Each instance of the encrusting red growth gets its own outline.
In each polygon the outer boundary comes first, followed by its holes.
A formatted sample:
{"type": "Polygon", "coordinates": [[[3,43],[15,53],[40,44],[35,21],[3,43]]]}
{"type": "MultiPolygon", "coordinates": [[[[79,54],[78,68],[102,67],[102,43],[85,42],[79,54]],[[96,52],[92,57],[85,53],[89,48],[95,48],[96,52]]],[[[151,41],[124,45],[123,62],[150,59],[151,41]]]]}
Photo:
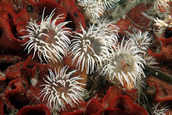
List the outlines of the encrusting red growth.
{"type": "Polygon", "coordinates": [[[28,57],[24,62],[20,62],[15,65],[9,66],[7,69],[6,74],[6,78],[11,81],[9,81],[8,85],[5,90],[5,100],[8,106],[7,107],[11,109],[17,108],[18,109],[19,109],[24,106],[29,104],[30,103],[36,103],[40,101],[39,95],[40,89],[39,85],[47,71],[47,67],[49,67],[45,64],[41,64],[35,63],[30,60],[30,57],[28,57]],[[39,70],[39,74],[38,76],[38,72],[39,70]],[[29,65],[30,64],[32,65],[29,65]]]}
{"type": "Polygon", "coordinates": [[[148,114],[145,109],[137,104],[134,104],[130,97],[122,95],[121,95],[117,97],[115,97],[113,102],[111,102],[112,104],[113,105],[106,109],[105,112],[106,113],[110,115],[117,115],[121,114],[126,115],[148,115],[148,114]]]}
{"type": "Polygon", "coordinates": [[[63,18],[59,20],[56,21],[56,25],[57,24],[61,22],[64,22],[66,20],[67,14],[67,13],[64,7],[63,7],[58,3],[54,0],[39,0],[39,2],[33,1],[35,0],[30,0],[33,8],[34,8],[34,12],[33,10],[31,16],[36,17],[33,19],[38,19],[39,17],[39,20],[42,16],[43,10],[45,7],[45,16],[48,15],[55,9],[55,13],[54,17],[58,16],[59,15],[63,15],[63,18]]]}
{"type": "Polygon", "coordinates": [[[166,38],[168,39],[164,38],[157,38],[157,39],[160,43],[160,51],[158,52],[154,52],[150,49],[148,49],[148,51],[149,55],[153,56],[155,58],[160,62],[164,61],[169,62],[171,62],[172,60],[172,49],[171,51],[172,47],[172,38],[166,38]]]}
{"type": "Polygon", "coordinates": [[[131,29],[130,31],[129,27],[139,28],[137,29],[145,30],[149,24],[150,23],[150,19],[149,19],[142,14],[143,12],[148,10],[150,7],[150,6],[143,4],[139,4],[128,12],[125,19],[122,18],[118,21],[117,21],[116,25],[120,28],[119,31],[120,34],[127,34],[124,32],[129,31],[130,33],[131,29]],[[138,12],[135,12],[136,11],[138,12]],[[140,18],[141,17],[143,18],[140,18]]]}
{"type": "Polygon", "coordinates": [[[148,26],[150,22],[151,21],[142,14],[142,13],[149,9],[150,8],[150,4],[149,6],[144,4],[140,4],[138,5],[132,9],[131,9],[127,15],[134,26],[137,28],[144,29],[142,28],[146,29],[148,26]]]}
{"type": "Polygon", "coordinates": [[[8,67],[5,72],[6,76],[6,78],[11,79],[9,80],[14,79],[24,77],[22,74],[22,71],[21,71],[23,64],[23,62],[19,62],[15,64],[8,67]]]}
{"type": "Polygon", "coordinates": [[[36,105],[32,105],[34,106],[30,105],[25,106],[18,111],[16,115],[51,115],[50,110],[43,104],[40,104],[36,105]]]}
{"type": "Polygon", "coordinates": [[[15,27],[14,20],[13,20],[16,14],[15,13],[11,7],[10,4],[5,3],[1,3],[0,6],[0,11],[1,15],[0,20],[0,48],[6,50],[10,50],[11,52],[11,50],[16,52],[19,51],[23,51],[23,47],[24,46],[20,45],[24,43],[24,41],[17,38],[16,39],[17,32],[15,31],[15,27]],[[4,6],[7,6],[5,9],[4,6]]]}
{"type": "MultiPolygon", "coordinates": [[[[118,89],[118,91],[116,87],[110,87],[103,99],[103,103],[106,108],[104,111],[107,115],[118,115],[120,114],[127,115],[125,114],[130,115],[135,115],[133,114],[138,115],[136,114],[141,115],[148,115],[148,114],[144,108],[135,103],[135,98],[134,98],[127,94],[128,93],[123,94],[123,91],[118,89]]],[[[128,91],[130,92],[129,95],[132,92],[134,93],[135,91],[128,91]]],[[[126,92],[128,92],[127,90],[126,92]]]]}
{"type": "Polygon", "coordinates": [[[20,56],[8,55],[0,55],[0,63],[9,63],[14,64],[20,61],[21,61],[22,58],[20,56]]]}
{"type": "MultiPolygon", "coordinates": [[[[0,77],[2,77],[0,81],[1,82],[1,86],[0,90],[3,91],[4,98],[2,98],[2,102],[6,104],[8,109],[19,109],[24,106],[30,103],[34,102],[34,103],[39,101],[39,92],[40,92],[39,88],[39,84],[42,78],[46,73],[48,66],[45,64],[40,64],[33,61],[30,55],[25,61],[21,61],[21,59],[17,56],[13,56],[13,60],[11,57],[11,55],[1,55],[0,57],[0,64],[2,65],[1,63],[4,63],[4,61],[9,61],[7,64],[7,69],[4,70],[3,75],[0,75],[0,77]],[[9,62],[12,65],[8,65],[9,62]],[[39,70],[39,74],[38,76],[38,72],[39,70]]],[[[1,70],[3,67],[0,68],[1,70]]]]}
{"type": "Polygon", "coordinates": [[[156,90],[155,95],[155,101],[160,102],[158,103],[163,102],[172,102],[172,89],[171,91],[172,87],[170,84],[169,84],[165,82],[154,77],[149,77],[147,80],[148,83],[150,87],[155,87],[156,90]]]}
{"type": "Polygon", "coordinates": [[[79,8],[77,7],[75,1],[77,0],[60,0],[59,3],[60,4],[64,7],[68,14],[68,18],[71,18],[69,19],[73,21],[70,23],[75,23],[71,26],[74,26],[71,28],[78,32],[82,31],[80,29],[81,24],[84,28],[86,27],[84,15],[80,12],[79,8]]]}
{"type": "Polygon", "coordinates": [[[4,115],[4,104],[0,99],[0,115],[4,115]]]}
{"type": "Polygon", "coordinates": [[[122,34],[124,34],[126,33],[124,32],[129,30],[129,25],[131,25],[131,22],[127,19],[121,19],[115,24],[120,28],[119,32],[122,34]]]}
{"type": "Polygon", "coordinates": [[[4,74],[6,74],[8,70],[7,71],[8,66],[7,68],[8,65],[13,65],[20,61],[21,61],[21,57],[12,55],[0,55],[0,66],[1,64],[0,69],[0,81],[1,83],[0,84],[4,84],[6,82],[4,82],[7,78],[8,77],[4,74]]]}
{"type": "Polygon", "coordinates": [[[25,93],[26,92],[25,85],[27,88],[27,84],[20,78],[19,79],[15,79],[9,82],[7,89],[5,91],[5,98],[7,105],[8,103],[8,108],[18,108],[18,109],[29,103],[29,101],[26,96],[25,93]]]}
{"type": "Polygon", "coordinates": [[[112,87],[110,87],[106,94],[102,99],[98,97],[94,97],[87,102],[81,106],[81,110],[79,107],[79,109],[72,112],[65,112],[61,114],[64,115],[81,115],[85,114],[92,115],[102,115],[103,113],[107,115],[141,115],[148,115],[147,111],[142,107],[135,103],[128,95],[122,94],[122,90],[120,90],[114,86],[112,87]]]}
{"type": "Polygon", "coordinates": [[[29,86],[26,92],[25,93],[27,97],[30,101],[37,102],[41,101],[40,100],[40,85],[43,80],[44,77],[46,77],[44,76],[48,74],[48,68],[52,68],[47,64],[41,64],[37,62],[32,60],[32,56],[28,56],[26,60],[24,62],[22,70],[21,68],[22,74],[26,77],[23,77],[27,79],[27,84],[28,82],[29,86]]]}

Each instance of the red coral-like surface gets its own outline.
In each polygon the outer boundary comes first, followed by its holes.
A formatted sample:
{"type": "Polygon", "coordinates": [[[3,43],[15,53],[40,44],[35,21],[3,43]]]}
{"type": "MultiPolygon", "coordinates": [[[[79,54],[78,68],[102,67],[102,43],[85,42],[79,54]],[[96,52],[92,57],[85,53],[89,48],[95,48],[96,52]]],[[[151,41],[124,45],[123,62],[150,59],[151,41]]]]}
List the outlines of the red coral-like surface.
{"type": "Polygon", "coordinates": [[[152,56],[157,59],[157,61],[162,62],[166,61],[164,62],[171,62],[172,60],[172,49],[171,51],[172,47],[172,38],[157,38],[157,40],[160,44],[159,48],[160,46],[160,51],[159,52],[155,52],[151,50],[148,50],[148,53],[152,56]]]}
{"type": "Polygon", "coordinates": [[[18,115],[51,115],[50,111],[46,106],[42,104],[38,104],[38,105],[31,106],[29,105],[22,108],[21,108],[17,114],[18,115]]]}
{"type": "Polygon", "coordinates": [[[148,114],[144,108],[137,104],[135,102],[129,95],[125,94],[122,93],[124,92],[120,89],[114,86],[112,87],[110,87],[106,94],[103,98],[97,97],[99,96],[94,97],[87,102],[83,104],[82,105],[79,109],[74,111],[75,112],[65,112],[61,114],[64,115],[84,115],[82,114],[91,115],[103,115],[101,114],[110,115],[144,115],[148,115],[148,114]]]}
{"type": "Polygon", "coordinates": [[[149,77],[151,78],[147,79],[149,84],[151,87],[155,87],[156,89],[155,101],[160,102],[169,102],[167,101],[172,102],[172,92],[171,88],[172,88],[171,84],[169,84],[165,82],[154,77],[149,77]]]}

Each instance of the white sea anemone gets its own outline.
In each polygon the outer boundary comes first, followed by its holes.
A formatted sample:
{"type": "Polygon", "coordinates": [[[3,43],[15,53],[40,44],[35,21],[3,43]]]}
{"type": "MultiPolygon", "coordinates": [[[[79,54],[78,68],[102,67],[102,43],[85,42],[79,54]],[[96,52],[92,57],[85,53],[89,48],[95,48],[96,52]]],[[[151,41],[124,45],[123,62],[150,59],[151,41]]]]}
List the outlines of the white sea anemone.
{"type": "Polygon", "coordinates": [[[102,68],[102,62],[103,58],[109,55],[109,51],[111,48],[112,44],[115,44],[116,39],[117,38],[112,35],[109,34],[105,31],[103,31],[107,29],[103,29],[99,30],[95,25],[92,25],[86,30],[81,26],[82,33],[75,33],[74,38],[71,42],[72,42],[71,47],[71,52],[73,56],[73,60],[72,58],[73,63],[75,63],[77,68],[82,71],[86,70],[86,74],[95,72],[93,71],[100,68],[101,66],[102,68]]]}
{"type": "Polygon", "coordinates": [[[144,54],[143,57],[146,63],[145,65],[152,68],[159,68],[158,65],[159,64],[154,57],[151,56],[147,54],[144,54]]]}
{"type": "Polygon", "coordinates": [[[98,21],[97,22],[95,27],[94,27],[97,32],[98,33],[100,38],[104,38],[106,41],[108,45],[109,43],[109,46],[113,46],[113,45],[117,44],[118,40],[118,34],[119,28],[112,22],[105,18],[106,19],[101,19],[98,21]]]}
{"type": "Polygon", "coordinates": [[[154,8],[155,10],[159,10],[161,7],[168,8],[169,6],[168,2],[170,2],[170,0],[155,0],[154,4],[154,8]]]}
{"type": "Polygon", "coordinates": [[[117,5],[114,5],[120,1],[121,0],[99,0],[98,1],[103,3],[101,4],[103,4],[105,9],[110,9],[115,7],[117,5]]]}
{"type": "Polygon", "coordinates": [[[130,34],[130,39],[133,45],[134,46],[135,46],[141,50],[146,52],[149,47],[151,43],[152,39],[148,34],[150,33],[146,32],[143,32],[139,30],[133,30],[133,32],[134,33],[130,34]]]}
{"type": "Polygon", "coordinates": [[[164,18],[164,19],[155,18],[154,21],[154,23],[155,21],[154,26],[158,29],[156,30],[160,35],[164,33],[167,28],[171,28],[172,26],[172,16],[168,15],[167,14],[164,18]]]}
{"type": "Polygon", "coordinates": [[[160,28],[164,28],[168,27],[168,24],[163,20],[157,18],[155,19],[154,20],[155,24],[154,25],[160,28]]]}
{"type": "Polygon", "coordinates": [[[115,36],[118,34],[119,28],[115,25],[116,24],[106,18],[102,18],[104,19],[100,19],[96,24],[98,26],[94,27],[98,30],[100,30],[100,32],[106,32],[104,33],[111,35],[109,34],[114,35],[115,32],[116,35],[115,36]]]}
{"type": "Polygon", "coordinates": [[[157,104],[155,104],[152,109],[153,109],[152,115],[166,115],[167,110],[168,112],[168,107],[166,106],[159,105],[161,104],[159,103],[157,104]]]}
{"type": "Polygon", "coordinates": [[[126,41],[125,45],[124,42],[124,40],[122,40],[121,44],[120,44],[113,50],[112,51],[110,56],[106,59],[107,63],[106,62],[102,71],[102,73],[106,74],[107,75],[109,80],[113,80],[115,79],[119,80],[122,85],[122,86],[126,86],[128,88],[132,88],[136,86],[136,82],[137,80],[143,78],[141,77],[145,77],[143,70],[145,61],[144,60],[139,54],[142,51],[135,47],[133,47],[130,41],[126,41]]]}
{"type": "Polygon", "coordinates": [[[44,101],[48,104],[46,105],[53,110],[62,111],[66,111],[69,109],[69,105],[72,108],[77,106],[82,100],[83,102],[83,97],[85,89],[81,86],[85,85],[79,82],[79,81],[83,79],[79,76],[76,76],[72,75],[76,72],[75,70],[68,72],[69,71],[67,66],[66,66],[61,69],[57,69],[59,70],[54,72],[53,71],[49,69],[49,75],[46,76],[46,79],[44,79],[44,83],[41,85],[42,89],[40,93],[42,98],[43,98],[43,103],[44,101]]]}
{"type": "Polygon", "coordinates": [[[64,26],[69,22],[62,22],[57,25],[57,23],[56,25],[57,20],[63,19],[63,15],[59,15],[53,19],[53,17],[55,14],[54,9],[49,16],[44,17],[45,8],[44,10],[43,10],[42,19],[40,23],[41,24],[37,24],[36,20],[32,21],[29,22],[28,26],[26,26],[26,30],[28,33],[29,34],[21,37],[25,38],[29,38],[29,39],[25,44],[25,50],[26,48],[29,54],[32,50],[33,52],[33,58],[34,58],[36,54],[41,62],[45,61],[48,62],[55,62],[60,61],[62,60],[64,55],[65,55],[70,43],[70,39],[68,37],[69,33],[70,35],[69,28],[65,27],[64,26]]]}
{"type": "Polygon", "coordinates": [[[160,28],[163,28],[170,27],[171,29],[172,25],[172,16],[170,15],[166,15],[168,16],[165,16],[164,20],[158,19],[159,18],[154,19],[155,24],[154,25],[160,28]]]}
{"type": "Polygon", "coordinates": [[[104,7],[102,3],[95,0],[78,0],[79,5],[82,7],[86,15],[90,21],[94,23],[95,22],[97,22],[97,18],[98,19],[103,15],[105,11],[104,7]]]}

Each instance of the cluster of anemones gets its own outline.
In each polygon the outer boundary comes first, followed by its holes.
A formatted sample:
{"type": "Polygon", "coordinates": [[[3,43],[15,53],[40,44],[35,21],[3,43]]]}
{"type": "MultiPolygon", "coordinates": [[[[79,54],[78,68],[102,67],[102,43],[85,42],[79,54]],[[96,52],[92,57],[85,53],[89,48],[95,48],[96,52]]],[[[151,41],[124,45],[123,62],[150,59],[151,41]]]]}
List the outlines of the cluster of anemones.
{"type": "MultiPolygon", "coordinates": [[[[141,105],[146,105],[147,103],[144,93],[146,93],[152,96],[156,93],[156,101],[167,101],[168,95],[160,96],[158,82],[154,83],[150,80],[150,82],[154,85],[146,84],[147,79],[143,79],[145,75],[161,76],[161,71],[154,71],[153,65],[156,64],[155,59],[148,55],[147,50],[153,57],[158,57],[158,59],[168,62],[170,62],[170,46],[172,41],[169,37],[157,39],[161,44],[161,50],[154,52],[149,52],[151,50],[154,51],[154,47],[148,48],[152,40],[149,35],[152,31],[150,33],[137,30],[132,32],[129,30],[133,27],[145,29],[141,27],[141,22],[145,21],[145,17],[142,21],[137,22],[138,17],[145,13],[145,9],[143,4],[139,5],[128,13],[121,19],[117,23],[121,29],[118,37],[118,29],[113,23],[107,20],[100,20],[103,16],[105,9],[112,8],[114,3],[120,0],[84,0],[95,4],[88,4],[88,9],[84,8],[85,11],[91,10],[92,15],[88,14],[88,18],[94,18],[93,12],[96,16],[95,17],[96,23],[92,24],[88,21],[86,28],[84,18],[81,12],[74,12],[77,8],[75,7],[74,0],[60,0],[56,1],[52,0],[50,4],[48,4],[48,0],[33,0],[38,4],[32,3],[33,4],[28,3],[20,6],[23,8],[16,8],[19,6],[14,5],[14,9],[8,6],[8,2],[14,0],[7,0],[6,4],[1,4],[0,10],[2,14],[1,21],[0,20],[1,26],[0,32],[1,34],[0,45],[3,49],[1,53],[1,65],[4,66],[8,62],[13,63],[7,65],[8,67],[1,67],[2,96],[2,100],[0,101],[1,113],[7,114],[12,112],[13,108],[20,110],[17,115],[21,114],[40,113],[51,114],[44,104],[53,112],[62,114],[62,111],[70,111],[77,112],[73,109],[77,107],[84,114],[94,114],[94,109],[102,114],[126,113],[137,114],[135,110],[139,108],[136,104],[132,104],[138,99],[137,103],[141,105]],[[11,56],[6,57],[6,53],[16,51],[20,51],[16,54],[20,54],[24,45],[30,56],[25,60],[23,56],[19,56],[19,59],[11,59],[17,57],[11,56]],[[57,15],[62,11],[56,10],[59,8],[56,3],[65,8],[64,15],[57,15]],[[111,90],[107,92],[103,99],[100,99],[110,85],[118,86],[116,88],[111,86],[111,90]],[[128,30],[130,34],[122,40],[121,39],[125,33],[125,30],[128,30]],[[99,93],[95,101],[94,94],[98,93],[95,91],[104,91],[99,93]],[[85,91],[85,81],[89,92],[87,95],[85,91]],[[151,88],[156,88],[158,92],[148,90],[151,88]],[[124,95],[132,95],[132,100],[124,95]],[[127,90],[133,88],[137,88],[137,92],[132,90],[127,90]],[[138,9],[138,15],[134,13],[135,9],[138,9]],[[64,20],[73,20],[72,24],[64,20]],[[38,103],[44,103],[39,106],[33,106],[38,103]],[[85,104],[80,102],[90,99],[85,104]],[[20,39],[19,36],[23,35],[24,40],[20,39]],[[27,30],[20,32],[18,32],[24,28],[27,30]],[[84,78],[86,78],[89,77],[87,83],[84,78]],[[33,18],[29,22],[28,21],[31,16],[33,18]],[[42,108],[48,111],[40,111],[42,108]],[[25,25],[27,21],[29,26],[25,26],[25,25]],[[129,88],[124,90],[121,87],[129,88]],[[117,95],[115,98],[112,92],[117,95]],[[100,10],[95,9],[100,6],[100,10]],[[39,15],[43,11],[42,17],[39,15]],[[86,107],[82,109],[82,104],[86,107]],[[30,106],[25,106],[26,104],[30,104],[30,106]],[[144,75],[144,67],[146,72],[144,75]],[[38,90],[40,94],[36,94],[38,90]],[[137,99],[136,93],[139,95],[137,99]],[[122,97],[118,95],[122,93],[122,97]],[[9,108],[7,111],[3,109],[9,108]],[[31,58],[30,58],[32,54],[33,61],[31,58]],[[47,8],[43,10],[44,6],[47,8]],[[25,43],[23,46],[19,45],[25,43]],[[102,74],[100,77],[98,73],[102,74]],[[7,9],[9,11],[3,11],[7,9]],[[133,19],[133,25],[131,23],[133,19]],[[72,29],[68,28],[72,26],[72,29]],[[20,102],[20,104],[14,102],[20,102]],[[53,11],[52,9],[56,7],[53,11]]],[[[155,20],[155,25],[161,28],[167,28],[171,29],[171,16],[163,18],[158,16],[158,20],[155,20]]],[[[154,106],[149,112],[153,111],[153,114],[165,114],[166,108],[154,106]]],[[[118,11],[125,6],[124,2],[131,4],[141,0],[129,0],[125,1],[121,0],[119,4],[121,7],[118,11]]],[[[22,5],[22,0],[15,0],[14,2],[18,1],[22,5]]],[[[107,16],[107,17],[115,22],[114,18],[107,16]]],[[[148,106],[150,108],[151,99],[148,106]]],[[[167,75],[163,78],[169,78],[167,75]]],[[[107,13],[111,13],[107,9],[107,13]]],[[[26,0],[25,2],[30,2],[26,0]]]]}
{"type": "MultiPolygon", "coordinates": [[[[24,44],[26,45],[25,49],[27,49],[30,54],[33,50],[33,58],[37,57],[43,63],[51,64],[58,63],[63,63],[63,57],[67,55],[67,54],[71,54],[72,59],[72,63],[77,71],[84,72],[87,74],[92,74],[99,71],[109,80],[112,81],[116,80],[120,82],[123,87],[130,89],[135,87],[137,81],[142,79],[145,75],[143,70],[146,63],[144,57],[149,46],[151,41],[151,39],[146,32],[137,31],[130,35],[128,40],[123,39],[121,42],[118,42],[118,34],[117,36],[118,29],[113,23],[107,20],[99,20],[96,24],[92,24],[85,28],[81,25],[81,32],[71,32],[70,28],[64,27],[70,22],[65,22],[55,23],[59,20],[63,18],[61,15],[55,17],[54,9],[49,16],[45,16],[45,10],[44,8],[41,22],[36,22],[35,20],[31,20],[26,28],[28,35],[22,37],[30,39],[24,44]]],[[[72,70],[68,67],[64,65],[64,67],[55,67],[53,70],[49,69],[49,73],[43,81],[43,83],[41,86],[41,97],[43,102],[46,102],[47,106],[54,111],[65,111],[72,108],[76,107],[83,99],[85,89],[83,84],[79,82],[83,79],[80,75],[76,76],[76,70],[72,70]]]]}
{"type": "MultiPolygon", "coordinates": [[[[67,53],[69,49],[69,47],[71,43],[69,36],[71,33],[70,28],[64,27],[70,22],[64,22],[56,23],[63,18],[62,14],[55,17],[55,10],[53,10],[50,14],[50,15],[45,16],[45,8],[43,11],[41,22],[36,22],[36,20],[31,20],[26,27],[26,32],[27,30],[28,34],[21,37],[28,39],[28,40],[24,45],[28,52],[29,53],[33,52],[33,54],[32,58],[37,58],[39,59],[41,63],[53,64],[62,63],[64,57],[67,53]]],[[[50,74],[45,77],[41,86],[40,98],[53,111],[59,112],[60,111],[65,111],[73,108],[77,106],[83,99],[83,95],[85,90],[83,85],[86,85],[79,82],[83,79],[80,75],[75,76],[76,70],[72,70],[67,66],[64,65],[62,68],[59,64],[58,66],[53,69],[49,69],[49,73],[50,74]]]]}
{"type": "Polygon", "coordinates": [[[157,64],[155,60],[150,56],[147,53],[147,49],[148,49],[150,45],[152,40],[148,33],[146,32],[142,32],[139,30],[135,29],[134,28],[132,33],[127,33],[130,35],[128,36],[129,40],[126,40],[124,39],[116,44],[114,46],[111,50],[109,56],[107,56],[104,60],[103,70],[100,72],[107,76],[107,79],[111,81],[117,80],[123,85],[121,86],[125,87],[129,89],[138,87],[136,82],[141,80],[145,77],[144,70],[145,65],[148,66],[153,67],[157,64]]]}
{"type": "MultiPolygon", "coordinates": [[[[90,25],[90,27],[85,30],[81,24],[81,32],[73,32],[73,36],[71,33],[70,28],[64,27],[70,22],[62,22],[58,23],[56,22],[63,18],[61,15],[55,17],[55,10],[52,11],[49,16],[45,16],[45,8],[43,11],[41,22],[36,22],[36,20],[31,20],[26,27],[26,31],[28,34],[21,37],[29,40],[24,44],[26,49],[29,53],[33,53],[33,58],[39,59],[42,63],[46,63],[51,65],[62,63],[64,56],[66,56],[68,51],[70,51],[72,56],[72,61],[75,65],[77,70],[84,72],[85,69],[87,74],[92,73],[98,68],[102,68],[102,62],[103,58],[109,55],[109,51],[112,47],[112,43],[116,43],[117,39],[116,31],[117,33],[117,27],[112,24],[106,20],[102,20],[99,24],[95,25],[90,25]]],[[[49,75],[43,80],[43,84],[41,86],[41,97],[43,101],[47,103],[47,106],[53,110],[60,111],[65,111],[69,109],[69,108],[73,108],[77,106],[80,101],[82,101],[84,88],[80,82],[82,77],[80,76],[75,77],[75,76],[71,74],[77,71],[73,70],[68,73],[68,67],[64,66],[65,67],[57,67],[53,70],[49,69],[49,75]],[[56,73],[56,68],[59,68],[57,72],[56,73]]]]}

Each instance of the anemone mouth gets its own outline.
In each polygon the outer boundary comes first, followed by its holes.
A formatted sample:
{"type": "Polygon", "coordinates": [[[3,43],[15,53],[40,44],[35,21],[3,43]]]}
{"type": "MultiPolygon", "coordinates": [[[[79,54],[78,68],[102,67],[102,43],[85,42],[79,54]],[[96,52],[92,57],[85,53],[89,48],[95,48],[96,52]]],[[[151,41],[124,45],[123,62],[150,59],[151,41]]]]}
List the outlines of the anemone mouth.
{"type": "Polygon", "coordinates": [[[56,32],[52,29],[46,30],[48,29],[45,29],[41,32],[45,34],[41,36],[40,37],[39,39],[47,43],[52,44],[50,43],[55,43],[55,41],[56,41],[54,37],[56,34],[56,32]]]}
{"type": "Polygon", "coordinates": [[[70,85],[69,87],[70,83],[70,82],[63,79],[60,80],[56,82],[54,83],[56,84],[49,84],[51,85],[50,89],[51,87],[53,91],[53,87],[59,94],[60,96],[62,93],[67,94],[68,93],[68,89],[72,88],[70,85]]]}
{"type": "Polygon", "coordinates": [[[97,38],[100,39],[100,40],[93,39],[91,39],[91,44],[92,42],[91,46],[94,50],[95,54],[100,55],[101,55],[101,51],[103,50],[103,47],[105,47],[105,44],[102,43],[105,41],[102,40],[101,39],[102,38],[97,38]]]}
{"type": "Polygon", "coordinates": [[[112,66],[116,67],[115,68],[115,72],[119,73],[120,72],[125,72],[123,73],[132,72],[133,71],[135,67],[134,58],[133,56],[127,53],[120,53],[122,54],[118,54],[113,57],[112,62],[112,66]]]}
{"type": "Polygon", "coordinates": [[[54,37],[56,34],[56,33],[53,29],[49,30],[46,29],[42,30],[42,31],[39,35],[35,35],[35,39],[33,39],[33,43],[37,43],[38,46],[42,46],[47,45],[50,47],[52,47],[53,43],[55,46],[56,41],[57,41],[59,40],[54,38],[54,37]]]}
{"type": "Polygon", "coordinates": [[[87,52],[92,56],[97,55],[101,55],[103,48],[104,46],[105,48],[105,44],[104,43],[106,42],[100,39],[102,38],[98,39],[100,38],[96,39],[93,37],[86,37],[82,40],[81,41],[81,47],[83,52],[87,52]]]}

